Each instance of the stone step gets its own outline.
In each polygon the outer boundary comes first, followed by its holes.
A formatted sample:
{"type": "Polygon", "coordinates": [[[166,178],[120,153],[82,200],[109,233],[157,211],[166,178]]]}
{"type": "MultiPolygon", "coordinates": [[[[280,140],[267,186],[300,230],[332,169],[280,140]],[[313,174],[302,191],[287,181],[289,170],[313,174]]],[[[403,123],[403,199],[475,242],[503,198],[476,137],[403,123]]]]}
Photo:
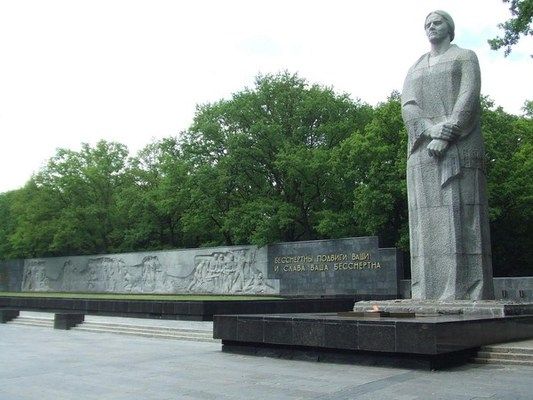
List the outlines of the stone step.
{"type": "Polygon", "coordinates": [[[136,324],[116,323],[100,322],[84,321],[80,326],[95,328],[108,329],[120,329],[143,330],[156,330],[160,332],[172,332],[179,331],[184,333],[197,334],[205,334],[212,335],[212,329],[197,329],[185,328],[151,325],[136,324]]]}
{"type": "Polygon", "coordinates": [[[109,333],[127,335],[147,337],[163,338],[192,341],[205,342],[220,342],[220,340],[214,339],[213,340],[212,333],[196,334],[187,333],[179,330],[171,331],[167,330],[161,331],[157,329],[133,329],[129,328],[123,329],[118,328],[98,327],[84,326],[84,324],[75,327],[71,330],[100,333],[109,333]]]}
{"type": "Polygon", "coordinates": [[[47,322],[27,321],[11,321],[10,324],[17,325],[31,326],[44,327],[53,327],[53,321],[51,322],[47,322]]]}
{"type": "MultiPolygon", "coordinates": [[[[175,327],[139,324],[127,323],[99,322],[87,321],[71,329],[89,332],[99,332],[141,336],[144,337],[152,337],[205,342],[221,342],[213,337],[212,330],[208,329],[196,329],[175,327]]],[[[10,324],[51,328],[55,325],[53,317],[20,316],[9,322],[10,324]]]]}
{"type": "Polygon", "coordinates": [[[482,364],[489,364],[512,365],[518,365],[533,366],[533,361],[519,360],[500,359],[496,358],[486,358],[476,357],[472,359],[471,358],[471,362],[482,364]]]}
{"type": "Polygon", "coordinates": [[[15,318],[15,320],[34,321],[52,321],[55,319],[52,317],[42,317],[26,316],[22,316],[22,315],[15,318]]]}
{"type": "Polygon", "coordinates": [[[54,323],[54,322],[53,318],[49,318],[29,317],[20,316],[7,323],[18,325],[34,326],[49,327],[53,327],[54,323]]]}
{"type": "Polygon", "coordinates": [[[192,338],[212,338],[212,332],[193,332],[185,330],[175,329],[175,330],[152,328],[130,327],[119,327],[115,326],[111,327],[103,325],[97,325],[99,326],[82,324],[76,327],[79,330],[86,330],[106,332],[135,333],[154,333],[159,335],[180,336],[186,336],[192,338]]]}
{"type": "Polygon", "coordinates": [[[533,366],[533,340],[526,340],[524,341],[510,342],[484,346],[480,348],[476,356],[472,361],[477,363],[494,364],[523,365],[533,366]]]}
{"type": "Polygon", "coordinates": [[[478,358],[491,359],[510,360],[529,361],[533,362],[533,354],[510,353],[495,353],[487,351],[479,351],[477,355],[478,358]]]}
{"type": "Polygon", "coordinates": [[[533,348],[529,348],[517,346],[509,345],[485,346],[480,349],[480,351],[502,354],[511,353],[529,355],[533,355],[533,348]]]}

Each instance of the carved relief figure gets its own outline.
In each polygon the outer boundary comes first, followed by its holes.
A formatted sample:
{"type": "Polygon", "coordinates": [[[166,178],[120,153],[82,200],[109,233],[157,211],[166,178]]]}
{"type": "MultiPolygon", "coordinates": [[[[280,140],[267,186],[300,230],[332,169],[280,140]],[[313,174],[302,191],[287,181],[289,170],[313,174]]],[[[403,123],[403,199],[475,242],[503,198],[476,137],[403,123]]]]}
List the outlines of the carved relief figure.
{"type": "Polygon", "coordinates": [[[263,277],[263,273],[252,266],[255,259],[255,252],[244,250],[234,250],[225,252],[217,252],[206,255],[199,255],[195,257],[195,268],[193,272],[191,281],[187,288],[189,292],[206,293],[261,293],[272,292],[274,288],[266,283],[263,277]]]}
{"type": "Polygon", "coordinates": [[[235,268],[234,275],[232,280],[231,287],[229,291],[233,293],[237,293],[242,292],[244,288],[245,274],[245,267],[247,263],[244,255],[242,251],[236,253],[235,268]]]}
{"type": "Polygon", "coordinates": [[[49,279],[46,274],[45,265],[45,261],[35,261],[31,260],[29,265],[25,266],[24,271],[22,287],[24,291],[45,291],[50,290],[50,284],[49,279]]]}
{"type": "Polygon", "coordinates": [[[121,289],[120,284],[123,279],[124,279],[126,267],[124,260],[119,258],[107,257],[97,257],[97,258],[88,259],[86,276],[88,288],[93,291],[108,292],[113,292],[121,289]]]}
{"type": "Polygon", "coordinates": [[[157,256],[145,256],[142,261],[142,292],[151,292],[155,291],[159,287],[165,286],[166,274],[163,272],[161,264],[157,256]]]}
{"type": "Polygon", "coordinates": [[[402,115],[408,131],[408,150],[407,175],[412,282],[412,296],[416,299],[489,299],[493,297],[490,243],[484,162],[484,146],[480,128],[480,72],[477,58],[474,52],[460,48],[453,44],[455,25],[450,15],[443,11],[434,11],[425,18],[425,29],[432,50],[421,56],[410,69],[405,80],[402,96],[402,115]]]}
{"type": "Polygon", "coordinates": [[[136,265],[134,266],[129,266],[125,269],[124,278],[124,290],[127,292],[137,292],[141,290],[142,284],[142,265],[136,265]]]}

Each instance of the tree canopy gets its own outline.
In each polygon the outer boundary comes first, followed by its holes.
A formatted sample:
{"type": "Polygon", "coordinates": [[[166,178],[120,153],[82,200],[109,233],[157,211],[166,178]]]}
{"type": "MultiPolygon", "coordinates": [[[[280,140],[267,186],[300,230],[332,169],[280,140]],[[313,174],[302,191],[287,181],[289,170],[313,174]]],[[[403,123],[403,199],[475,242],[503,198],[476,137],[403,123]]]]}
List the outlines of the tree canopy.
{"type": "MultiPolygon", "coordinates": [[[[132,156],[123,144],[103,141],[93,146],[84,144],[79,151],[61,149],[21,189],[0,194],[0,259],[103,253],[217,245],[256,244],[367,235],[378,235],[382,246],[395,246],[407,252],[409,248],[405,171],[406,159],[406,133],[401,116],[399,94],[395,91],[383,102],[373,107],[323,86],[309,83],[298,75],[286,73],[259,76],[253,87],[241,90],[230,98],[198,107],[192,126],[178,136],[154,141],[132,156]]],[[[533,121],[525,105],[523,116],[510,115],[484,97],[482,121],[487,151],[489,197],[494,268],[497,275],[531,274],[533,214],[533,121]]]]}
{"type": "Polygon", "coordinates": [[[522,36],[533,36],[533,29],[531,25],[533,21],[533,0],[503,0],[503,2],[510,4],[510,10],[512,17],[498,26],[505,31],[503,37],[498,37],[488,40],[491,49],[497,50],[503,47],[505,48],[504,55],[507,56],[511,53],[513,45],[516,45],[522,36]]]}

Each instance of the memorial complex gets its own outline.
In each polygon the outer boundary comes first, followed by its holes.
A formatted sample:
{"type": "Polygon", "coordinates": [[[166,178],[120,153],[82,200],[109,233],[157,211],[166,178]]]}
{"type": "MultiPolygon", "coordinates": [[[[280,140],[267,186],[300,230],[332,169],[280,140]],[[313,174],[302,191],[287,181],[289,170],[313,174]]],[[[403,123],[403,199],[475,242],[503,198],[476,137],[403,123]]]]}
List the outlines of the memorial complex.
{"type": "Polygon", "coordinates": [[[480,97],[481,75],[476,53],[454,45],[455,24],[448,12],[437,10],[427,15],[423,25],[430,44],[430,51],[422,55],[408,71],[401,96],[402,117],[408,134],[407,165],[411,282],[405,285],[402,253],[396,249],[380,247],[378,236],[277,243],[260,247],[248,245],[16,260],[0,262],[0,291],[30,293],[38,296],[32,299],[0,297],[0,320],[15,318],[20,309],[41,309],[56,312],[56,326],[66,330],[82,321],[85,313],[175,319],[213,319],[214,338],[222,339],[222,349],[228,352],[310,359],[398,365],[433,369],[465,362],[483,345],[533,337],[533,302],[507,300],[507,286],[495,286],[492,270],[484,145],[480,122],[480,97]],[[232,301],[194,302],[64,299],[45,299],[47,293],[236,296],[232,301]]]}

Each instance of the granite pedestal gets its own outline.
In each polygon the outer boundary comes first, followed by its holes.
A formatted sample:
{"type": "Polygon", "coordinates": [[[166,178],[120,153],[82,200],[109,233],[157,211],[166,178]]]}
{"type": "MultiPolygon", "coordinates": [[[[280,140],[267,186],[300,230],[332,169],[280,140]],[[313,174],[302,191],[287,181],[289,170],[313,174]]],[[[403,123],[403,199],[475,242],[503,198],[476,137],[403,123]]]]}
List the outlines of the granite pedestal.
{"type": "Polygon", "coordinates": [[[476,317],[460,315],[453,315],[402,317],[359,316],[354,313],[318,313],[314,314],[256,315],[219,315],[214,317],[214,337],[222,340],[223,351],[282,357],[340,361],[378,365],[394,365],[406,367],[434,369],[445,367],[467,361],[478,347],[489,344],[529,338],[533,337],[533,315],[516,315],[500,317],[476,317]]]}
{"type": "Polygon", "coordinates": [[[0,309],[0,323],[5,323],[10,321],[18,317],[19,315],[19,310],[13,309],[0,309]]]}
{"type": "Polygon", "coordinates": [[[84,321],[84,314],[76,313],[56,313],[54,316],[54,329],[68,330],[80,324],[84,321]]]}

